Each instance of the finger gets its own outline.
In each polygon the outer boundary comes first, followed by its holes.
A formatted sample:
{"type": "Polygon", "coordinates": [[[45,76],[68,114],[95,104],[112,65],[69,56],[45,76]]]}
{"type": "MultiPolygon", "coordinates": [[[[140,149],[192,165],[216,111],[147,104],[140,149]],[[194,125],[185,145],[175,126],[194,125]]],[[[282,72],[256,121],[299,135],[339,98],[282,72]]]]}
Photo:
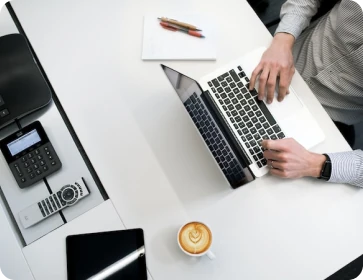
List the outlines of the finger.
{"type": "Polygon", "coordinates": [[[277,74],[277,70],[272,70],[271,72],[270,70],[269,77],[267,83],[267,103],[270,104],[273,102],[274,94],[276,86],[277,74]]]}
{"type": "MultiPolygon", "coordinates": [[[[291,73],[289,83],[288,83],[290,87],[292,79],[295,72],[295,68],[293,66],[291,69],[291,73]]],[[[288,94],[286,95],[290,94],[290,90],[288,86],[286,94],[288,94]]]]}
{"type": "Polygon", "coordinates": [[[289,162],[289,159],[291,159],[290,155],[286,152],[279,152],[271,150],[265,150],[263,154],[265,159],[272,161],[282,163],[280,164],[289,162]]]}
{"type": "Polygon", "coordinates": [[[251,90],[255,88],[255,85],[258,75],[260,75],[261,72],[263,67],[261,66],[263,65],[259,64],[252,73],[252,75],[250,79],[249,91],[250,90],[251,90]]]}
{"type": "Polygon", "coordinates": [[[263,100],[265,96],[265,92],[266,84],[268,79],[269,73],[270,71],[268,67],[264,67],[264,68],[260,76],[259,81],[259,85],[258,98],[259,100],[263,100]]]}
{"type": "Polygon", "coordinates": [[[287,169],[286,167],[286,163],[283,163],[278,161],[272,160],[268,160],[268,166],[270,166],[272,168],[281,170],[285,170],[287,169]]]}
{"type": "Polygon", "coordinates": [[[269,160],[278,161],[280,160],[279,153],[281,153],[276,151],[270,150],[265,150],[263,153],[265,159],[269,160]]]}
{"type": "Polygon", "coordinates": [[[263,140],[261,144],[262,147],[269,150],[282,151],[287,151],[288,149],[289,144],[290,140],[289,138],[284,138],[286,139],[272,140],[263,140]]]}
{"type": "Polygon", "coordinates": [[[287,172],[282,170],[273,168],[274,169],[270,169],[270,174],[271,174],[278,177],[283,178],[288,178],[288,176],[287,172]]]}
{"type": "Polygon", "coordinates": [[[291,81],[290,72],[289,70],[285,71],[280,72],[279,89],[278,96],[278,100],[280,103],[284,99],[286,95],[291,81]]]}

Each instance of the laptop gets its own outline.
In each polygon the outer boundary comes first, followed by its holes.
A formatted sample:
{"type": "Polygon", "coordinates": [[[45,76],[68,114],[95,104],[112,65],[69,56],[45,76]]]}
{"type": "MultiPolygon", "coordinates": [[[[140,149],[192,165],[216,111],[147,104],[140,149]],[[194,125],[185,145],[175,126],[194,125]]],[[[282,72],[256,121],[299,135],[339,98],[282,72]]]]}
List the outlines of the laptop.
{"type": "Polygon", "coordinates": [[[215,160],[233,189],[252,181],[257,177],[265,176],[269,171],[266,160],[263,156],[263,151],[260,142],[264,139],[270,139],[274,140],[289,137],[293,138],[308,149],[316,145],[324,140],[324,134],[311,114],[291,86],[290,94],[286,96],[283,102],[274,102],[268,105],[263,101],[258,100],[256,90],[249,91],[249,78],[254,69],[258,65],[265,48],[259,48],[203,77],[197,81],[165,65],[161,66],[206,144],[215,160]]]}

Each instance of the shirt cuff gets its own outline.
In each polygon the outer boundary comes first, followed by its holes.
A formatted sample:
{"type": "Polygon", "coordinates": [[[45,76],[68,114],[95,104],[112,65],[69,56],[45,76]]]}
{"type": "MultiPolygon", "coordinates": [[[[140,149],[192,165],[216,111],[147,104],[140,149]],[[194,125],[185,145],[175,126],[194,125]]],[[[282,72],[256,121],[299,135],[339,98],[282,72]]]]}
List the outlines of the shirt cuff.
{"type": "Polygon", "coordinates": [[[356,179],[357,175],[357,169],[359,165],[357,163],[357,156],[352,152],[342,152],[340,153],[335,153],[327,154],[330,158],[332,165],[331,178],[330,176],[329,182],[338,183],[350,183],[356,179]]]}
{"type": "Polygon", "coordinates": [[[308,26],[309,22],[305,17],[293,14],[285,14],[281,19],[281,20],[275,32],[275,36],[278,33],[288,33],[292,35],[297,39],[304,29],[308,26]]]}

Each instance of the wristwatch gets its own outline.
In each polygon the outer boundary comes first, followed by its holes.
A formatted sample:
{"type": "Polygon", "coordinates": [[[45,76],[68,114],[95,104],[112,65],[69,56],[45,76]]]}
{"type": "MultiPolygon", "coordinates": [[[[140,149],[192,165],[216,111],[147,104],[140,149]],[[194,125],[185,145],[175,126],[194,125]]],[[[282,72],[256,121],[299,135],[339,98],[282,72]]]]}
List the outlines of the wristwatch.
{"type": "Polygon", "coordinates": [[[322,179],[327,181],[329,180],[331,176],[332,166],[330,158],[327,154],[323,154],[326,158],[326,160],[323,165],[321,172],[320,177],[318,177],[318,179],[322,179]]]}

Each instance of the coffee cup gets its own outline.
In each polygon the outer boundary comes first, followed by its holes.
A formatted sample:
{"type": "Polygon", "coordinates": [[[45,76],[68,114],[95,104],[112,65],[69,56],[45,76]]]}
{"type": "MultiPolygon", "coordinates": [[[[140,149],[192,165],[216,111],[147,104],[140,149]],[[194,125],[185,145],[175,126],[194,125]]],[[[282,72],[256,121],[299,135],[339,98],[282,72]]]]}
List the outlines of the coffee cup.
{"type": "Polygon", "coordinates": [[[212,232],[209,226],[201,222],[194,221],[185,224],[181,226],[178,232],[177,239],[178,244],[181,250],[186,254],[190,256],[196,257],[200,257],[206,255],[212,260],[216,258],[210,249],[213,241],[212,232]]]}

